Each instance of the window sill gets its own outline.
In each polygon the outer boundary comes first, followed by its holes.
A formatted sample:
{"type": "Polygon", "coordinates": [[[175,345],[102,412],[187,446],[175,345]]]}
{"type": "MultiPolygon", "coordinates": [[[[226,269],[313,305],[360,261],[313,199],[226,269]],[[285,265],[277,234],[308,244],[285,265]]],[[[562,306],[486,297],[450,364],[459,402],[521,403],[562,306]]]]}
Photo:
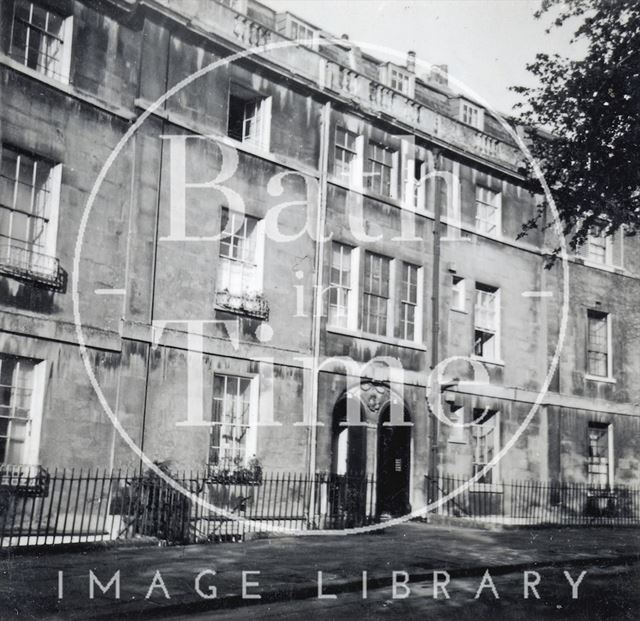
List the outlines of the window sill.
{"type": "Polygon", "coordinates": [[[364,185],[356,184],[351,185],[348,183],[332,174],[328,176],[330,183],[331,183],[342,188],[356,193],[368,198],[387,203],[409,211],[413,211],[419,214],[427,215],[427,211],[416,209],[409,209],[399,198],[375,193],[367,189],[364,185]]]}
{"type": "Polygon", "coordinates": [[[135,119],[135,114],[129,110],[103,101],[87,93],[82,92],[69,83],[54,79],[47,76],[17,62],[5,54],[0,53],[0,66],[5,66],[15,71],[49,86],[67,95],[75,98],[129,121],[135,119]]]}
{"type": "Polygon", "coordinates": [[[616,384],[617,380],[616,379],[612,377],[596,376],[588,374],[585,374],[585,379],[590,381],[606,383],[612,384],[616,384]]]}
{"type": "Polygon", "coordinates": [[[260,157],[266,157],[268,158],[273,157],[268,147],[249,141],[242,141],[232,138],[228,135],[223,137],[225,142],[230,145],[248,153],[260,157]]]}
{"type": "Polygon", "coordinates": [[[486,358],[473,354],[469,357],[473,360],[476,360],[482,362],[493,365],[498,366],[504,367],[506,363],[502,360],[497,360],[486,358]]]}
{"type": "Polygon", "coordinates": [[[591,268],[596,269],[610,273],[625,274],[626,270],[621,266],[617,266],[612,264],[606,263],[597,263],[581,257],[575,257],[576,263],[580,263],[587,267],[591,268]]]}
{"type": "Polygon", "coordinates": [[[391,345],[423,351],[427,350],[426,346],[422,343],[372,334],[359,330],[355,330],[334,326],[327,326],[326,330],[331,333],[363,339],[391,345]]]}

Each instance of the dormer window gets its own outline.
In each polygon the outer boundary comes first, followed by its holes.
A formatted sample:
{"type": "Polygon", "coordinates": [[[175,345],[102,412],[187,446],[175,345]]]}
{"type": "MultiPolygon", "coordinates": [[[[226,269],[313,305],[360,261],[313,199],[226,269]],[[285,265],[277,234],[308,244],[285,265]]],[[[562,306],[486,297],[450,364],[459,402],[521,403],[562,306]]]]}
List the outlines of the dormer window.
{"type": "Polygon", "coordinates": [[[305,41],[301,44],[316,50],[317,46],[318,31],[309,25],[288,13],[278,15],[276,19],[277,31],[281,34],[291,39],[296,40],[305,41]]]}
{"type": "Polygon", "coordinates": [[[413,85],[414,87],[413,77],[409,72],[393,65],[389,64],[387,67],[387,85],[393,89],[409,97],[413,97],[413,85]]]}
{"type": "Polygon", "coordinates": [[[484,111],[481,107],[474,105],[467,101],[461,100],[460,102],[459,119],[464,123],[478,129],[483,130],[484,124],[484,111]]]}
{"type": "Polygon", "coordinates": [[[220,0],[223,5],[233,9],[241,13],[247,13],[247,0],[220,0]]]}

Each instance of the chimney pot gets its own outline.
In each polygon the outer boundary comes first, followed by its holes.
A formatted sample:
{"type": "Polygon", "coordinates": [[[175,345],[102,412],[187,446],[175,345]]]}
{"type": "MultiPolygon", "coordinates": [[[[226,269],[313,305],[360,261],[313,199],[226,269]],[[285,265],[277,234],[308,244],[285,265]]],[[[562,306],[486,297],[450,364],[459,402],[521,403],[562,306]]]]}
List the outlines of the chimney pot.
{"type": "Polygon", "coordinates": [[[410,50],[407,54],[406,66],[407,70],[413,73],[415,72],[416,60],[416,55],[415,51],[410,50]]]}

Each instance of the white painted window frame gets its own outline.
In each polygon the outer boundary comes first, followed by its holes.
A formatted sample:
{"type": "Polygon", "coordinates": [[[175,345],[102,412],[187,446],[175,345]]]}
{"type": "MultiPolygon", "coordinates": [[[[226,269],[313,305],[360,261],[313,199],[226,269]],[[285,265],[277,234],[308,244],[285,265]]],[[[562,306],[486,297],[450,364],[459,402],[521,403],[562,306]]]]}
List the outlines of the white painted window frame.
{"type": "MultiPolygon", "coordinates": [[[[73,37],[73,15],[65,16],[45,5],[44,9],[50,12],[55,13],[62,19],[61,35],[60,37],[62,50],[58,69],[51,75],[39,68],[35,68],[28,67],[25,62],[19,63],[32,70],[36,73],[64,84],[69,84],[70,80],[70,75],[72,55],[73,37]]],[[[13,40],[16,17],[16,9],[17,1],[13,5],[13,13],[11,18],[10,53],[13,59],[13,40]]],[[[28,4],[32,6],[40,6],[38,2],[33,2],[29,1],[28,4]]]]}
{"type": "Polygon", "coordinates": [[[288,13],[287,12],[286,21],[286,31],[288,37],[295,40],[300,39],[310,39],[313,43],[305,43],[304,46],[317,51],[318,47],[319,31],[307,24],[303,21],[288,13]],[[299,29],[301,28],[310,33],[310,36],[300,37],[299,35],[294,37],[293,30],[294,23],[299,29]]]}
{"type": "Polygon", "coordinates": [[[466,312],[466,279],[463,277],[453,273],[451,280],[452,293],[451,300],[451,309],[460,312],[466,312]],[[458,296],[458,303],[455,303],[456,295],[458,296]]]}
{"type": "Polygon", "coordinates": [[[271,122],[272,96],[262,97],[258,95],[255,99],[246,101],[244,105],[243,114],[242,144],[243,143],[265,151],[270,151],[271,122]],[[256,134],[245,135],[246,124],[248,119],[247,113],[248,105],[255,104],[254,122],[257,127],[256,134]]]}
{"type": "MultiPolygon", "coordinates": [[[[609,487],[613,487],[614,485],[615,466],[614,461],[615,456],[614,447],[614,442],[613,423],[609,422],[605,423],[607,432],[607,457],[608,461],[607,468],[607,480],[609,487]]],[[[588,429],[592,423],[597,423],[597,421],[590,421],[588,424],[588,429]]],[[[587,438],[587,452],[589,449],[589,438],[587,438]]],[[[590,455],[587,455],[587,467],[589,463],[590,455]]]]}
{"type": "Polygon", "coordinates": [[[253,283],[249,284],[242,283],[242,292],[257,294],[262,294],[264,287],[265,239],[266,235],[265,230],[266,225],[264,220],[247,214],[240,214],[224,206],[220,209],[226,208],[229,214],[237,216],[242,215],[244,219],[251,219],[255,221],[255,227],[254,231],[255,239],[255,245],[253,262],[230,258],[221,254],[221,248],[220,243],[218,249],[218,272],[216,282],[216,290],[221,291],[225,289],[222,282],[221,274],[220,274],[222,262],[226,261],[230,263],[236,261],[240,263],[253,265],[254,269],[253,283]]]}
{"type": "Polygon", "coordinates": [[[501,239],[502,235],[502,194],[484,186],[480,185],[476,185],[475,208],[476,212],[475,217],[475,229],[477,233],[496,239],[501,239]],[[492,208],[495,216],[494,229],[495,233],[488,229],[486,225],[487,219],[479,217],[479,205],[486,206],[492,208]],[[483,198],[483,193],[488,193],[494,196],[495,204],[489,202],[483,198]]]}
{"type": "Polygon", "coordinates": [[[36,361],[32,359],[18,356],[14,356],[19,360],[28,360],[34,363],[33,370],[31,391],[29,407],[29,418],[26,424],[25,437],[22,456],[19,464],[11,464],[14,465],[27,465],[34,466],[40,464],[40,455],[41,433],[44,410],[44,406],[47,372],[47,361],[36,361]]]}
{"type": "Polygon", "coordinates": [[[388,62],[387,66],[386,85],[409,98],[413,98],[415,89],[415,77],[410,71],[388,62]],[[398,77],[397,79],[394,75],[394,72],[398,77]],[[405,84],[407,88],[403,88],[405,84]],[[394,80],[396,84],[394,86],[394,80]]]}
{"type": "Polygon", "coordinates": [[[468,444],[468,428],[464,426],[466,413],[464,405],[460,405],[452,404],[448,416],[451,421],[450,430],[447,440],[448,443],[457,444],[468,444]]]}
{"type": "Polygon", "coordinates": [[[484,127],[484,116],[485,112],[483,108],[472,103],[464,99],[460,99],[459,120],[463,123],[478,130],[483,131],[484,127]],[[475,122],[472,121],[475,117],[475,122]]]}
{"type": "MultiPolygon", "coordinates": [[[[392,261],[397,264],[397,268],[401,270],[401,274],[399,280],[402,289],[404,271],[408,265],[416,269],[416,302],[414,306],[414,333],[413,338],[407,339],[403,332],[400,337],[401,341],[417,343],[421,343],[423,338],[423,323],[422,319],[423,315],[423,285],[424,275],[422,266],[407,261],[397,260],[392,261]]],[[[403,291],[401,291],[399,298],[394,306],[397,306],[399,314],[398,321],[398,326],[402,327],[402,312],[405,304],[403,291]]],[[[396,333],[394,329],[391,334],[396,333]]],[[[394,297],[395,292],[391,295],[394,297]]]]}
{"type": "Polygon", "coordinates": [[[332,327],[345,327],[336,322],[333,322],[331,318],[331,296],[333,289],[338,288],[346,290],[345,303],[345,323],[347,328],[351,328],[354,314],[352,309],[357,293],[357,288],[354,292],[354,276],[355,278],[354,267],[357,272],[358,264],[354,265],[354,256],[355,248],[347,244],[333,240],[330,247],[331,251],[329,262],[329,302],[328,325],[332,327]],[[336,283],[332,281],[331,276],[333,269],[333,264],[334,250],[336,246],[342,247],[341,257],[344,261],[345,256],[348,252],[349,274],[349,286],[345,287],[342,283],[336,283]]]}
{"type": "MultiPolygon", "coordinates": [[[[62,186],[62,164],[50,164],[47,184],[49,185],[47,200],[44,209],[46,213],[44,217],[46,221],[46,232],[43,247],[43,254],[54,259],[57,255],[57,241],[60,213],[60,202],[62,186]]],[[[20,157],[20,150],[8,144],[2,144],[0,152],[0,162],[6,149],[10,149],[20,157]]],[[[29,154],[30,158],[34,159],[36,163],[46,161],[37,154],[29,154]]],[[[38,260],[37,256],[31,255],[32,267],[38,260]]],[[[40,252],[32,247],[33,252],[40,252]]]]}
{"type": "MultiPolygon", "coordinates": [[[[214,371],[214,376],[225,376],[249,381],[249,416],[246,428],[247,432],[245,444],[245,449],[243,463],[239,466],[247,466],[253,456],[257,454],[257,438],[259,418],[260,390],[260,384],[259,375],[251,375],[223,370],[225,371],[214,371]]],[[[210,438],[207,447],[207,463],[209,467],[216,467],[221,464],[213,464],[209,463],[210,438]]],[[[210,426],[213,428],[218,426],[222,427],[222,424],[214,423],[212,421],[210,426]]],[[[212,393],[212,408],[215,395],[216,394],[212,393]]],[[[222,443],[220,443],[220,450],[222,447],[222,443]]]]}
{"type": "MultiPolygon", "coordinates": [[[[489,420],[493,421],[493,459],[500,452],[501,442],[501,412],[496,410],[489,420]]],[[[501,480],[500,463],[499,461],[491,470],[492,483],[475,483],[473,487],[473,491],[482,491],[482,489],[489,491],[499,488],[501,480]]],[[[480,425],[473,424],[470,426],[471,432],[472,464],[472,469],[476,464],[481,462],[476,461],[478,444],[476,438],[478,437],[476,429],[487,424],[488,420],[480,425]]],[[[490,461],[485,461],[485,465],[490,461]]]]}
{"type": "Polygon", "coordinates": [[[472,357],[477,359],[495,363],[502,364],[501,349],[501,320],[502,316],[501,307],[501,288],[495,287],[481,283],[476,283],[475,291],[473,328],[474,330],[474,343],[475,341],[475,331],[478,330],[484,332],[493,333],[495,341],[494,357],[484,356],[480,356],[474,353],[472,357]],[[495,325],[492,331],[490,326],[481,326],[477,324],[478,310],[478,292],[489,293],[479,289],[479,285],[485,287],[489,287],[493,289],[495,309],[494,315],[495,317],[495,325]]]}
{"type": "Polygon", "coordinates": [[[358,290],[359,306],[364,304],[364,297],[366,293],[364,287],[364,276],[366,268],[366,255],[369,253],[379,258],[389,261],[389,294],[386,299],[387,309],[386,325],[385,334],[376,334],[365,329],[364,315],[362,318],[362,323],[361,332],[366,335],[371,335],[372,337],[393,338],[395,332],[394,328],[395,324],[395,311],[396,301],[395,290],[396,280],[397,260],[385,255],[372,251],[365,251],[362,255],[362,264],[361,269],[363,281],[358,290]]]}
{"type": "Polygon", "coordinates": [[[584,261],[592,265],[613,267],[613,239],[609,236],[598,236],[589,234],[586,239],[584,261]],[[603,241],[604,251],[603,261],[593,257],[593,247],[598,245],[597,239],[603,241]]]}
{"type": "Polygon", "coordinates": [[[404,170],[404,181],[403,185],[404,189],[403,204],[406,209],[416,212],[426,212],[426,188],[425,177],[427,173],[427,162],[414,157],[404,156],[405,165],[404,170]],[[419,179],[415,179],[415,171],[416,161],[420,161],[419,179]]]}
{"type": "Polygon", "coordinates": [[[398,175],[399,155],[398,151],[391,148],[381,142],[370,140],[368,145],[367,158],[367,169],[366,174],[369,179],[375,177],[377,173],[372,172],[376,165],[380,167],[389,169],[390,180],[389,183],[389,195],[377,189],[382,190],[381,183],[377,183],[372,189],[368,180],[363,184],[367,191],[380,196],[385,196],[391,198],[396,198],[398,194],[398,175]],[[374,149],[379,149],[383,152],[391,153],[391,158],[390,165],[378,158],[373,156],[374,149]]]}
{"type": "Polygon", "coordinates": [[[587,334],[586,345],[587,349],[585,378],[589,380],[613,383],[617,383],[613,373],[612,328],[612,313],[589,308],[591,309],[587,309],[587,334]],[[589,313],[591,312],[597,313],[604,316],[606,320],[607,355],[607,375],[605,376],[595,375],[589,372],[588,362],[589,334],[589,313]]]}

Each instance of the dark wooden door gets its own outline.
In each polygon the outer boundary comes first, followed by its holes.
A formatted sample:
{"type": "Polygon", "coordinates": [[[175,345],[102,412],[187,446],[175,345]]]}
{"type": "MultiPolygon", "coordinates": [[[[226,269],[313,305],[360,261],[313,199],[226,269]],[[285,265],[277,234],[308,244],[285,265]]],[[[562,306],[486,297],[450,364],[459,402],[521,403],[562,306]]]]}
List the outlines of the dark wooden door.
{"type": "Polygon", "coordinates": [[[380,424],[378,430],[377,507],[378,515],[389,514],[393,517],[405,515],[410,511],[409,497],[410,475],[410,427],[400,426],[387,426],[380,424]]]}

